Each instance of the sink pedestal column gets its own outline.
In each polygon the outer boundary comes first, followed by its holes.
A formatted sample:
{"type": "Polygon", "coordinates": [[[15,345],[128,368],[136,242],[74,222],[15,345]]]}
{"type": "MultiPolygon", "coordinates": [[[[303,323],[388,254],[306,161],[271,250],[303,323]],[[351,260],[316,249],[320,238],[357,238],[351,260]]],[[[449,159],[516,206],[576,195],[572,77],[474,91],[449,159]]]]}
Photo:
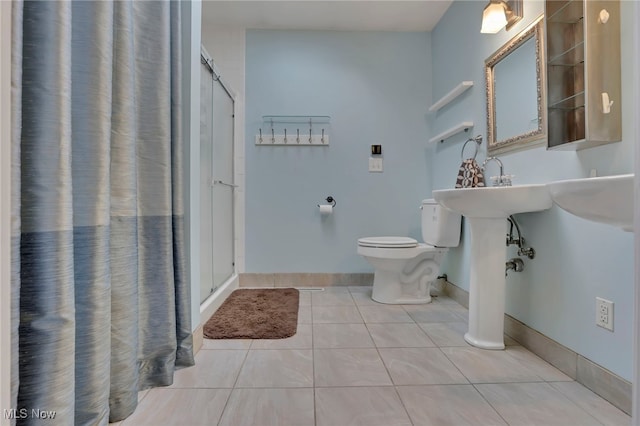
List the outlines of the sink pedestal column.
{"type": "Polygon", "coordinates": [[[504,339],[505,279],[506,245],[507,221],[503,218],[481,218],[467,217],[471,232],[471,259],[469,301],[469,329],[463,338],[470,344],[479,348],[499,350],[504,349],[504,339]]]}

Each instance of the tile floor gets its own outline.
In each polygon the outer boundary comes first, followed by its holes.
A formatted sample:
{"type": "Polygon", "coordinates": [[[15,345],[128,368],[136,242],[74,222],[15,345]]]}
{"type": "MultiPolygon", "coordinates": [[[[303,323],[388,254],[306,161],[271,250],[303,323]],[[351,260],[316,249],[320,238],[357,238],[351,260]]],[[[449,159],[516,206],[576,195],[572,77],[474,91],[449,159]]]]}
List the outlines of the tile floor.
{"type": "Polygon", "coordinates": [[[451,299],[439,296],[429,305],[388,306],[371,301],[371,287],[333,287],[321,292],[301,291],[298,333],[291,338],[278,340],[205,340],[194,367],[178,371],[173,386],[142,392],[137,411],[119,425],[190,425],[331,426],[354,425],[475,425],[630,425],[630,417],[507,337],[506,351],[485,351],[468,346],[463,339],[467,319],[466,310],[451,299]]]}

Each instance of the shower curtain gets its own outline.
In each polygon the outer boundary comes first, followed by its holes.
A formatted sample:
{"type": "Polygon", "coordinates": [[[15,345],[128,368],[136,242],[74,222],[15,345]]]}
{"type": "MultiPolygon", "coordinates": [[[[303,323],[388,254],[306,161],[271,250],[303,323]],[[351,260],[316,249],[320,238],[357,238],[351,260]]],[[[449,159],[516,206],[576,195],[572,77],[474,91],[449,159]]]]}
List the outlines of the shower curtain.
{"type": "Polygon", "coordinates": [[[33,416],[33,409],[56,413],[52,424],[102,425],[128,417],[137,405],[137,391],[151,387],[171,385],[175,368],[193,365],[189,285],[185,277],[182,182],[180,38],[180,2],[158,1],[29,1],[13,3],[13,183],[12,272],[14,361],[12,386],[15,409],[26,409],[27,416],[18,415],[17,424],[48,424],[33,416]]]}

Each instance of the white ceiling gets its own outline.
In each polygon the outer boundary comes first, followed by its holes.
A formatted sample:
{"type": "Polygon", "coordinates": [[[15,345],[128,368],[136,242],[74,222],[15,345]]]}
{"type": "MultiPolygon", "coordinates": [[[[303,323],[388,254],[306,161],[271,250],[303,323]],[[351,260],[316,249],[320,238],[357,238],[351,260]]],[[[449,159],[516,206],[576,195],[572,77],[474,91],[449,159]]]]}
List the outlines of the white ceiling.
{"type": "Polygon", "coordinates": [[[453,0],[409,0],[380,1],[362,0],[331,0],[325,1],[309,0],[287,1],[270,0],[254,1],[237,0],[233,1],[204,0],[202,4],[202,26],[237,27],[253,29],[327,30],[364,31],[431,31],[449,7],[453,0]]]}

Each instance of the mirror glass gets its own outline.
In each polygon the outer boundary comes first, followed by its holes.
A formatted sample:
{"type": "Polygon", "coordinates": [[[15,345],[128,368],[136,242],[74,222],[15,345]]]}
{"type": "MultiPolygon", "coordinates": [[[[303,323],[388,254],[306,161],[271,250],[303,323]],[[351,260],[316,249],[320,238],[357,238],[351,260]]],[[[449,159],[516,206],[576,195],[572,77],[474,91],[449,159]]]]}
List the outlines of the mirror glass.
{"type": "Polygon", "coordinates": [[[485,67],[487,83],[487,106],[488,120],[487,131],[488,151],[490,155],[518,150],[543,143],[546,136],[546,114],[544,90],[544,65],[542,43],[542,16],[526,29],[504,45],[485,61],[485,67]]]}

